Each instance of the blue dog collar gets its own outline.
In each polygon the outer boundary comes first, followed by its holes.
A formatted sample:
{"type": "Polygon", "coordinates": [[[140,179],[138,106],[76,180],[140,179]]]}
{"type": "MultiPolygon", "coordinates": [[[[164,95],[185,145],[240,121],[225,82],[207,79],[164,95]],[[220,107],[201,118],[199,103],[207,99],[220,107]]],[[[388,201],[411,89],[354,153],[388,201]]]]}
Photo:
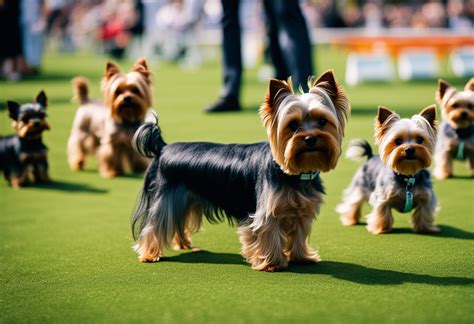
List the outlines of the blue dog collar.
{"type": "Polygon", "coordinates": [[[320,173],[319,171],[315,171],[317,172],[305,173],[301,173],[299,176],[300,180],[305,181],[311,181],[318,177],[320,173]]]}
{"type": "Polygon", "coordinates": [[[458,147],[457,154],[456,158],[459,160],[464,160],[464,149],[465,143],[464,141],[460,141],[458,147]]]}

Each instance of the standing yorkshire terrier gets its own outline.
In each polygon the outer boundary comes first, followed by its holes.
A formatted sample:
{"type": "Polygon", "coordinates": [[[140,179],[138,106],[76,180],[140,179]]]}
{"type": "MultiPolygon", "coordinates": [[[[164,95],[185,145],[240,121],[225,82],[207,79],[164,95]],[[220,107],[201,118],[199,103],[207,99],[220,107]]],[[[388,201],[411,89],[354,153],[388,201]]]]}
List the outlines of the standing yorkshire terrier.
{"type": "Polygon", "coordinates": [[[434,176],[439,179],[445,179],[453,176],[453,159],[463,160],[467,159],[470,165],[472,175],[474,176],[474,78],[471,78],[465,86],[464,91],[458,91],[453,87],[443,80],[439,80],[439,85],[436,98],[441,109],[443,120],[439,128],[438,134],[438,138],[435,151],[435,161],[434,176]]]}
{"type": "Polygon", "coordinates": [[[146,176],[140,199],[132,220],[132,229],[137,242],[135,248],[142,262],[158,261],[170,244],[179,249],[191,249],[190,234],[199,230],[202,220],[202,213],[211,223],[228,219],[229,223],[238,222],[243,255],[255,270],[276,271],[286,268],[289,261],[306,263],[319,261],[319,255],[307,244],[312,222],[322,203],[323,188],[319,173],[334,169],[340,155],[345,124],[350,108],[344,92],[335,80],[332,71],[327,71],[318,80],[312,79],[308,82],[310,91],[297,96],[293,92],[291,81],[270,80],[267,94],[259,112],[267,131],[269,142],[250,144],[223,144],[196,142],[165,144],[159,126],[148,123],[141,127],[134,136],[133,145],[144,156],[155,156],[146,176]]]}
{"type": "Polygon", "coordinates": [[[47,96],[42,90],[37,96],[35,102],[21,105],[13,101],[7,101],[9,116],[12,120],[12,125],[17,134],[0,138],[0,170],[3,169],[5,177],[8,182],[12,187],[17,188],[32,182],[49,182],[47,154],[48,148],[42,143],[42,132],[50,128],[46,120],[47,96]]]}
{"type": "Polygon", "coordinates": [[[132,148],[130,143],[134,133],[143,122],[152,104],[152,92],[151,75],[144,59],[139,59],[128,74],[123,74],[115,64],[107,63],[106,72],[101,84],[105,105],[98,101],[89,99],[87,81],[81,77],[76,77],[73,81],[76,100],[81,104],[75,116],[70,136],[68,142],[68,158],[71,169],[76,170],[83,170],[86,156],[93,154],[97,150],[99,169],[102,176],[108,178],[123,174],[128,167],[135,172],[142,172],[148,167],[149,160],[137,154],[132,148]]]}
{"type": "Polygon", "coordinates": [[[337,208],[341,216],[341,220],[344,225],[353,225],[359,222],[363,202],[368,200],[373,207],[372,212],[368,215],[367,224],[368,231],[374,234],[380,234],[390,231],[393,225],[392,208],[400,212],[409,212],[414,209],[411,219],[412,228],[416,232],[422,232],[435,233],[440,231],[438,227],[434,226],[434,215],[437,204],[431,181],[429,171],[425,169],[430,166],[436,137],[436,109],[434,105],[426,108],[418,115],[414,115],[411,119],[401,119],[398,115],[383,107],[379,107],[378,114],[375,121],[375,139],[379,147],[380,156],[373,156],[371,146],[364,140],[355,140],[350,143],[347,153],[348,158],[359,159],[367,155],[368,159],[355,175],[349,187],[345,190],[343,201],[337,208]]]}

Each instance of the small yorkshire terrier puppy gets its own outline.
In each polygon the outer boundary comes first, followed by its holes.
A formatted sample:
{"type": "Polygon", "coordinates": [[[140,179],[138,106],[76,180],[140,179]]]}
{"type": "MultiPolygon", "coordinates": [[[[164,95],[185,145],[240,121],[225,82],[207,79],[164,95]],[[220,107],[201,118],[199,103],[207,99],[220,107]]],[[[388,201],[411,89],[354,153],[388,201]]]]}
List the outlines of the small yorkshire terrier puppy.
{"type": "Polygon", "coordinates": [[[21,105],[13,101],[7,101],[7,105],[9,112],[9,116],[12,120],[12,125],[17,134],[0,138],[0,170],[3,170],[5,178],[12,187],[17,188],[33,182],[42,183],[49,182],[47,154],[48,148],[42,143],[42,132],[50,129],[46,119],[47,96],[42,90],[37,96],[35,102],[21,105]]]}
{"type": "Polygon", "coordinates": [[[132,220],[132,231],[137,242],[134,248],[142,262],[158,261],[168,246],[172,245],[177,249],[192,249],[190,235],[200,229],[203,214],[211,224],[226,219],[231,223],[238,222],[242,254],[255,270],[276,271],[286,268],[289,261],[305,263],[319,262],[319,256],[308,244],[312,222],[319,210],[322,202],[323,188],[319,173],[334,169],[340,155],[345,124],[350,108],[344,92],[329,70],[317,79],[313,78],[308,81],[309,92],[298,95],[294,94],[291,81],[270,80],[267,94],[259,112],[270,141],[252,144],[224,144],[196,142],[165,144],[159,125],[148,123],[139,128],[133,139],[133,145],[143,156],[155,156],[146,175],[143,189],[132,220]]]}
{"type": "Polygon", "coordinates": [[[147,114],[151,112],[152,98],[152,89],[151,74],[144,59],[139,59],[128,74],[123,74],[115,64],[107,63],[105,75],[102,81],[101,86],[104,98],[104,104],[96,100],[91,100],[88,95],[88,87],[87,80],[81,77],[73,78],[75,98],[80,104],[74,119],[70,137],[68,141],[68,159],[71,170],[83,170],[86,156],[94,154],[97,150],[99,169],[102,176],[108,178],[124,174],[125,170],[129,168],[134,172],[143,172],[147,167],[150,161],[136,153],[132,148],[130,143],[134,133],[144,121],[147,114]]]}
{"type": "Polygon", "coordinates": [[[374,208],[367,218],[367,230],[374,234],[389,232],[393,226],[392,208],[400,212],[410,212],[414,209],[411,219],[412,231],[419,232],[435,233],[441,231],[434,224],[434,215],[437,205],[428,169],[431,163],[436,137],[436,107],[432,105],[422,110],[420,114],[412,116],[411,119],[400,119],[400,116],[383,107],[379,107],[377,116],[375,120],[375,139],[379,147],[379,155],[373,156],[371,146],[364,140],[356,140],[351,142],[347,151],[347,157],[354,159],[360,159],[367,155],[368,160],[356,173],[350,185],[344,192],[343,202],[337,206],[337,210],[340,214],[342,223],[347,226],[357,224],[361,216],[361,205],[367,200],[374,208]]]}
{"type": "Polygon", "coordinates": [[[470,167],[472,176],[474,176],[474,78],[471,78],[465,86],[464,91],[458,91],[453,87],[443,80],[439,80],[438,90],[436,94],[436,98],[441,110],[443,119],[439,128],[434,161],[434,176],[439,179],[445,179],[453,176],[453,159],[464,160],[468,160],[470,167]]]}

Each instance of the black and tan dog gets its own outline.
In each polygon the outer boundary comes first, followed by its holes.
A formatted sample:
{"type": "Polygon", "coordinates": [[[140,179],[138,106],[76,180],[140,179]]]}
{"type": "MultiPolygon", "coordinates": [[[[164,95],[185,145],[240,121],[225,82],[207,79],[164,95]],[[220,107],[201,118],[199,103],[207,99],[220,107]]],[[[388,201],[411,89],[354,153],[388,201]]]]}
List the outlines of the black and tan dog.
{"type": "Polygon", "coordinates": [[[16,188],[34,182],[49,182],[47,154],[48,150],[42,140],[42,132],[50,129],[46,119],[47,96],[42,90],[37,96],[35,102],[25,104],[21,105],[13,101],[7,101],[9,116],[12,120],[12,125],[16,132],[15,135],[0,137],[0,167],[4,172],[5,178],[12,187],[16,188]]]}
{"type": "Polygon", "coordinates": [[[468,162],[471,170],[471,175],[474,176],[474,77],[467,82],[463,91],[458,91],[452,86],[445,81],[439,79],[438,90],[436,94],[436,98],[440,107],[443,119],[439,128],[437,142],[435,152],[435,161],[434,176],[439,179],[445,179],[453,176],[453,160],[460,160],[468,162]]]}
{"type": "Polygon", "coordinates": [[[310,80],[308,93],[297,95],[293,92],[291,81],[271,80],[260,113],[269,141],[255,144],[223,144],[196,142],[165,144],[158,124],[145,124],[135,134],[133,144],[142,155],[155,157],[147,172],[141,196],[133,218],[133,229],[137,242],[135,248],[142,262],[157,262],[169,245],[182,249],[191,249],[190,234],[199,230],[203,214],[211,222],[226,220],[238,223],[242,254],[255,270],[276,271],[286,268],[289,262],[313,263],[319,261],[319,254],[307,245],[312,223],[322,204],[323,188],[319,173],[334,169],[339,158],[346,120],[350,107],[341,87],[337,84],[332,71],[328,71],[319,78],[310,80]]]}

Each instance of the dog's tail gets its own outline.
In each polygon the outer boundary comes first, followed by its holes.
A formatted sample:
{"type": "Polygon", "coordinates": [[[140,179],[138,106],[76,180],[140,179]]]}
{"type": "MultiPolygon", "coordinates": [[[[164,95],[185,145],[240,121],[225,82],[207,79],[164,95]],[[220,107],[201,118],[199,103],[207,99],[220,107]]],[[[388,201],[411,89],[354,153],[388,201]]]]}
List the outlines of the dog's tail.
{"type": "Polygon", "coordinates": [[[80,104],[84,104],[89,102],[89,83],[87,79],[83,77],[79,76],[72,79],[73,89],[73,96],[72,101],[77,102],[80,104]]]}
{"type": "Polygon", "coordinates": [[[353,139],[349,144],[348,148],[346,152],[346,158],[358,161],[362,160],[362,159],[366,156],[368,160],[374,156],[370,145],[366,140],[360,139],[353,139]]]}
{"type": "Polygon", "coordinates": [[[163,139],[162,135],[161,130],[158,124],[158,120],[156,117],[156,122],[153,123],[149,122],[144,124],[137,129],[134,135],[131,143],[133,148],[141,155],[147,157],[151,158],[155,157],[159,158],[161,151],[166,144],[163,139]]]}

